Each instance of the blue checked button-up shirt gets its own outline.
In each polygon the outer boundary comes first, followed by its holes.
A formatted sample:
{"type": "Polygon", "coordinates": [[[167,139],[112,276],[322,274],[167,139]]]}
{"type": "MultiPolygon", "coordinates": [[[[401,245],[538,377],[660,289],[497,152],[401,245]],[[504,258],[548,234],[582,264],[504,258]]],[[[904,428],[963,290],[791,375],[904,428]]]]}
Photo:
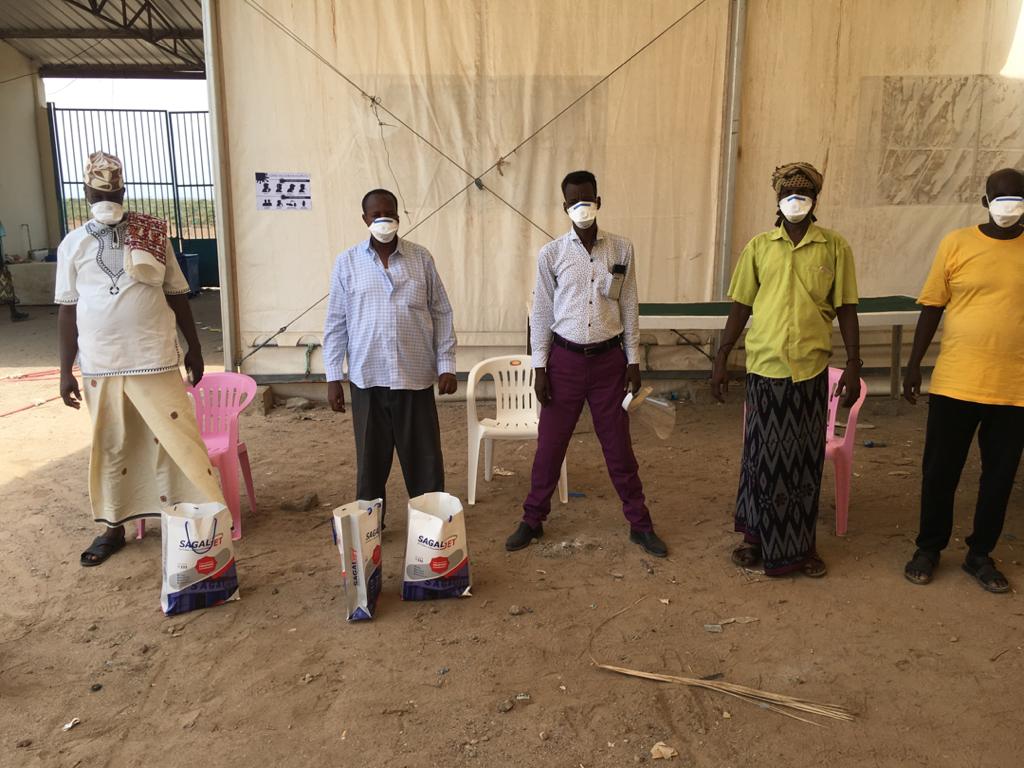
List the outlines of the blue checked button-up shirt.
{"type": "Polygon", "coordinates": [[[401,239],[386,270],[368,240],[345,251],[337,257],[332,273],[323,344],[325,371],[328,382],[344,380],[343,363],[348,358],[348,379],[360,388],[381,387],[396,389],[421,390],[432,386],[440,374],[455,372],[456,337],[453,325],[453,311],[431,255],[423,246],[401,239]]]}

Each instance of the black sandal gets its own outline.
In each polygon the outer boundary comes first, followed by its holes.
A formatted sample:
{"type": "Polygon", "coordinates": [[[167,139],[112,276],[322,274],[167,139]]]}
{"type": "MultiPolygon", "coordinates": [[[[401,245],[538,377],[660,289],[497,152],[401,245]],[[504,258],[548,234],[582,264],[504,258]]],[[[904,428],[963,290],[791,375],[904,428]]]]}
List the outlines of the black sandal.
{"type": "Polygon", "coordinates": [[[732,562],[736,565],[743,568],[754,568],[758,566],[762,563],[762,551],[760,546],[745,544],[733,550],[731,557],[732,562]]]}
{"type": "Polygon", "coordinates": [[[80,556],[80,563],[82,567],[92,567],[100,565],[125,546],[126,542],[125,538],[113,539],[102,535],[95,538],[92,543],[80,556]]]}
{"type": "Polygon", "coordinates": [[[802,574],[811,578],[823,578],[828,572],[827,566],[823,560],[816,554],[808,557],[800,569],[802,574]]]}
{"type": "Polygon", "coordinates": [[[937,566],[939,559],[939,554],[929,552],[919,549],[915,551],[911,560],[905,565],[904,574],[905,578],[913,584],[922,585],[926,585],[932,581],[934,568],[937,566]]]}
{"type": "Polygon", "coordinates": [[[973,557],[969,554],[962,565],[962,569],[971,576],[988,592],[1000,594],[1010,592],[1010,586],[1006,577],[996,567],[991,557],[973,557]]]}

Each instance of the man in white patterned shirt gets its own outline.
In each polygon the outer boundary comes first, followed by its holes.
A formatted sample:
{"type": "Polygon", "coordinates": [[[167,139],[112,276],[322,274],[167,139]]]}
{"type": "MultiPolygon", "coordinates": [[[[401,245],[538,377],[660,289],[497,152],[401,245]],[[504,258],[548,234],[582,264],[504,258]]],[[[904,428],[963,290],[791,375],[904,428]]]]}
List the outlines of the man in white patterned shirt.
{"type": "Polygon", "coordinates": [[[386,486],[396,448],[409,496],[444,490],[444,467],[433,385],[436,380],[440,395],[456,393],[455,362],[456,343],[452,307],[428,249],[398,237],[398,200],[392,192],[378,188],[366,194],[362,202],[362,217],[371,237],[339,255],[333,268],[323,346],[329,401],[334,411],[345,412],[344,365],[347,356],[357,459],[357,498],[368,500],[386,497],[386,486]]]}
{"type": "Polygon", "coordinates": [[[61,397],[66,405],[77,410],[84,398],[93,424],[89,474],[89,494],[94,521],[107,527],[79,557],[82,567],[95,567],[125,546],[124,523],[146,517],[159,517],[163,507],[180,502],[224,502],[179,371],[180,353],[177,334],[179,328],[188,346],[183,361],[195,384],[202,379],[204,368],[200,345],[187,296],[189,288],[170,245],[165,220],[122,209],[125,193],[122,163],[116,156],[94,151],[85,163],[85,199],[90,205],[91,219],[67,235],[58,247],[55,292],[58,314],[61,397]],[[77,357],[84,386],[80,389],[72,368],[77,357]]]}
{"type": "Polygon", "coordinates": [[[621,405],[627,388],[635,394],[640,389],[638,304],[633,247],[628,239],[597,229],[596,216],[601,203],[593,173],[575,170],[562,181],[563,207],[573,221],[572,230],[544,246],[539,253],[537,277],[530,323],[536,395],[542,407],[530,492],[524,503],[524,516],[516,531],[506,541],[507,551],[522,549],[544,534],[542,524],[550,512],[550,501],[560,476],[560,469],[584,402],[588,402],[610,475],[630,526],[630,540],[652,555],[664,558],[668,548],[654,532],[631,443],[628,415],[621,405]]]}

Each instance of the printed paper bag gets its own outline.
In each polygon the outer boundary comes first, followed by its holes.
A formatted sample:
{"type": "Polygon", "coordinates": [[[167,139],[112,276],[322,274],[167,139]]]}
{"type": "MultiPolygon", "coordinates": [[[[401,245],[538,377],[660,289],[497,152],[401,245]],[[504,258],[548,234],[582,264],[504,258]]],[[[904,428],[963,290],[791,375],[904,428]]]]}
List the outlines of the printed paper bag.
{"type": "Polygon", "coordinates": [[[163,579],[161,595],[161,606],[166,615],[179,614],[239,599],[238,584],[231,535],[231,518],[229,510],[221,504],[215,502],[200,504],[179,503],[164,509],[161,516],[163,561],[163,579]]]}
{"type": "Polygon", "coordinates": [[[415,497],[409,501],[407,544],[403,573],[403,589],[402,596],[404,600],[424,600],[468,596],[471,587],[468,549],[463,508],[459,499],[446,493],[436,492],[415,497]]]}
{"type": "Polygon", "coordinates": [[[382,499],[370,501],[356,501],[337,508],[333,514],[333,525],[334,539],[341,557],[346,608],[346,616],[349,621],[369,620],[373,618],[381,588],[381,544],[380,519],[382,508],[382,499]]]}

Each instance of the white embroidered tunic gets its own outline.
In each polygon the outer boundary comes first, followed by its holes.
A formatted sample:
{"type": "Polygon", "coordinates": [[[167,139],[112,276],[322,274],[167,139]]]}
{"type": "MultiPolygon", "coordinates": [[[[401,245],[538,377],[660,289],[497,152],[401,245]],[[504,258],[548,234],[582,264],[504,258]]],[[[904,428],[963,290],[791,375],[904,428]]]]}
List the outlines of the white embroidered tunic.
{"type": "Polygon", "coordinates": [[[164,296],[189,293],[189,287],[168,242],[166,249],[166,271],[163,286],[150,286],[134,281],[124,271],[123,222],[110,226],[91,220],[67,235],[58,247],[55,300],[58,304],[77,305],[79,363],[83,376],[108,376],[158,373],[178,369],[180,356],[174,315],[164,296]]]}

